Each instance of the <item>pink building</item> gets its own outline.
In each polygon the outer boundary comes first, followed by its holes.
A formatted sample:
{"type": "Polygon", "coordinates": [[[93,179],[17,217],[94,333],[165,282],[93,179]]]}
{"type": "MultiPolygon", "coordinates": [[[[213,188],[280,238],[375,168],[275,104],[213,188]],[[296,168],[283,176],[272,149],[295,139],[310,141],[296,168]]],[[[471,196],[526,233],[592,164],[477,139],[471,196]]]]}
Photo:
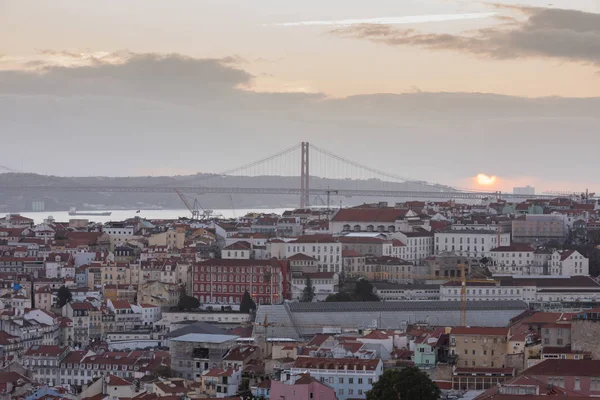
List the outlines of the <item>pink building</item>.
{"type": "Polygon", "coordinates": [[[337,400],[335,390],[313,378],[308,374],[296,375],[296,379],[291,379],[285,383],[280,381],[271,381],[270,398],[273,399],[300,400],[337,400]]]}
{"type": "Polygon", "coordinates": [[[552,359],[548,359],[523,371],[522,375],[535,379],[539,381],[565,390],[583,396],[600,396],[600,360],[586,360],[552,359]]]}

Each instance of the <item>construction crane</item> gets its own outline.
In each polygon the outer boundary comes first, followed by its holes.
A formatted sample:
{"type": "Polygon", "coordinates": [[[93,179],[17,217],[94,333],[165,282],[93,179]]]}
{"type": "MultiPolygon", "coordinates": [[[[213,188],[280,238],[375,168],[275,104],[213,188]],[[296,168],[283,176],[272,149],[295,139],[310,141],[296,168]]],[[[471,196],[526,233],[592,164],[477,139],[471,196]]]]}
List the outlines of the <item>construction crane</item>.
{"type": "Polygon", "coordinates": [[[327,195],[327,211],[329,214],[330,210],[330,198],[331,194],[337,194],[340,192],[337,190],[331,190],[329,189],[326,191],[327,195]]]}
{"type": "MultiPolygon", "coordinates": [[[[184,195],[184,194],[177,189],[175,189],[176,192],[191,214],[191,219],[194,221],[199,220],[200,212],[199,208],[202,208],[196,198],[194,201],[192,205],[188,200],[184,195]]],[[[205,216],[207,212],[203,209],[205,216]]]]}
{"type": "Polygon", "coordinates": [[[461,262],[460,266],[461,272],[461,276],[457,277],[453,277],[433,275],[410,275],[410,278],[414,279],[441,280],[452,282],[461,282],[460,296],[460,322],[461,326],[467,326],[467,294],[466,289],[467,283],[489,283],[498,284],[498,281],[490,278],[482,279],[467,278],[465,264],[461,262]]]}

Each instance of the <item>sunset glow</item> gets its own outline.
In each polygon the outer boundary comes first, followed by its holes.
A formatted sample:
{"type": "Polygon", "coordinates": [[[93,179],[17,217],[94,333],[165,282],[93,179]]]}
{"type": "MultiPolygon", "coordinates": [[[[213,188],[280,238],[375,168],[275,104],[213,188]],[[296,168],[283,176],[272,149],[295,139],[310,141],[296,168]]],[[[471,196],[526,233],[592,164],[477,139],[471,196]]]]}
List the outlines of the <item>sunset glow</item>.
{"type": "Polygon", "coordinates": [[[478,174],[476,178],[477,185],[478,184],[484,186],[490,186],[496,183],[498,177],[494,176],[489,176],[485,174],[478,174]]]}

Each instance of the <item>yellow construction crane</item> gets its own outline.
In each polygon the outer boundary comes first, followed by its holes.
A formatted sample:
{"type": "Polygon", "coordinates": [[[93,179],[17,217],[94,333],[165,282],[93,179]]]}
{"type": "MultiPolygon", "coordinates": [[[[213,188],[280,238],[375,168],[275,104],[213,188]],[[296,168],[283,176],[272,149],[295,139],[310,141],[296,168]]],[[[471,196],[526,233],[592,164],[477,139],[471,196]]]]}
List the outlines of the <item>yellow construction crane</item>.
{"type": "Polygon", "coordinates": [[[491,283],[498,284],[498,281],[490,278],[486,279],[474,279],[468,278],[467,280],[466,273],[465,264],[461,262],[460,266],[461,272],[461,277],[452,277],[432,275],[413,275],[409,276],[413,279],[445,280],[446,281],[461,282],[460,296],[461,294],[460,303],[460,322],[461,326],[467,326],[467,314],[466,310],[467,304],[467,294],[466,289],[467,283],[491,283]]]}

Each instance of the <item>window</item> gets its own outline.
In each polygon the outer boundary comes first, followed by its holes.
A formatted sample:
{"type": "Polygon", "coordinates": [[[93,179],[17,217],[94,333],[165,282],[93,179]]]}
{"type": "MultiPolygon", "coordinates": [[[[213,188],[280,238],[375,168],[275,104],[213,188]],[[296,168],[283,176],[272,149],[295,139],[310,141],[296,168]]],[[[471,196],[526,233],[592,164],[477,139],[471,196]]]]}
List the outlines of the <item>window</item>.
{"type": "Polygon", "coordinates": [[[581,390],[580,382],[580,378],[578,377],[577,376],[574,380],[574,390],[581,390]]]}

